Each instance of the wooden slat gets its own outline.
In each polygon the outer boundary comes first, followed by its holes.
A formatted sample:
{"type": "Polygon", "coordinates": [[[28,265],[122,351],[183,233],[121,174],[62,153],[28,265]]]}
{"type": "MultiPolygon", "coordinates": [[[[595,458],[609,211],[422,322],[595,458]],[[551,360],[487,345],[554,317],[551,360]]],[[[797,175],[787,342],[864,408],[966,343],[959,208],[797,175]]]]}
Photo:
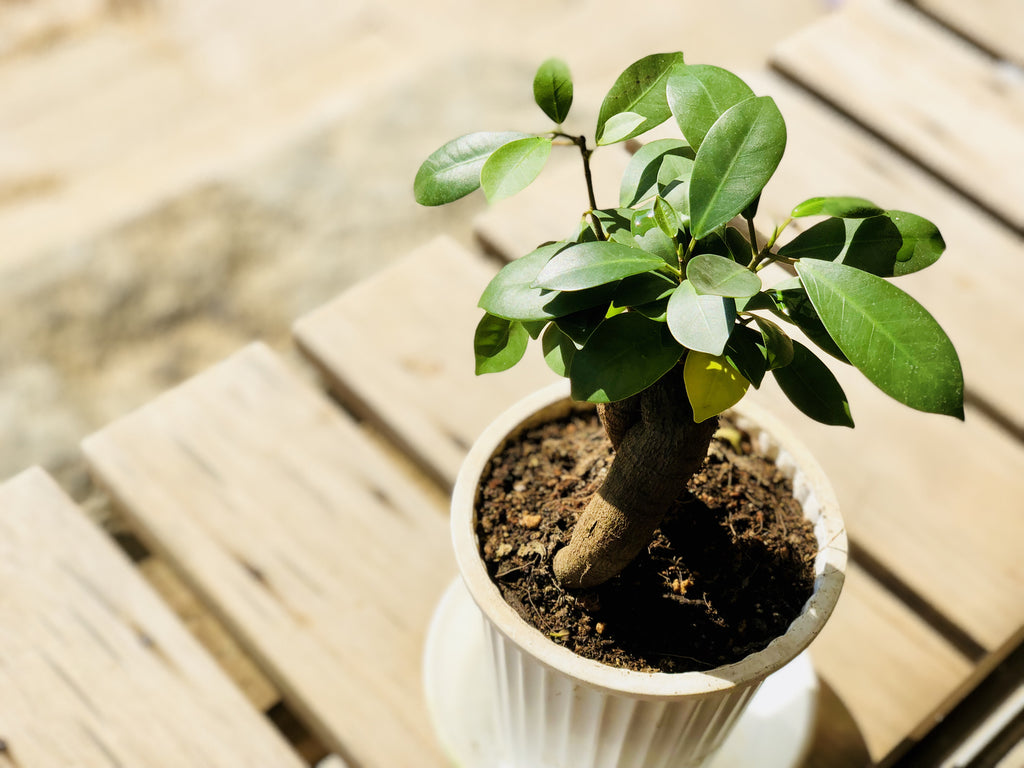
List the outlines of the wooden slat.
{"type": "MultiPolygon", "coordinates": [[[[876,755],[883,754],[898,741],[897,728],[876,716],[874,698],[892,687],[908,710],[894,721],[900,728],[912,726],[962,682],[967,663],[936,633],[916,618],[910,609],[874,588],[865,593],[866,579],[853,578],[840,604],[847,600],[856,606],[840,622],[840,628],[863,621],[859,632],[866,634],[877,624],[888,646],[882,654],[866,653],[858,663],[858,675],[847,675],[839,667],[846,662],[833,650],[825,650],[818,665],[835,685],[839,695],[852,709],[876,755]],[[918,697],[912,690],[920,679],[930,679],[918,697]],[[902,663],[917,658],[903,668],[902,663]]],[[[400,330],[418,323],[436,330],[417,345],[417,353],[423,361],[448,360],[452,355],[468,357],[469,351],[455,352],[472,333],[474,319],[463,318],[461,328],[457,322],[441,323],[439,315],[476,303],[476,287],[451,284],[445,294],[445,304],[406,310],[404,294],[396,294],[393,281],[382,280],[365,285],[357,300],[362,307],[387,307],[400,330]]],[[[364,375],[362,369],[372,358],[381,371],[400,368],[398,363],[407,353],[407,342],[399,331],[373,336],[373,343],[360,350],[349,345],[341,352],[320,359],[344,392],[364,375]]],[[[449,244],[438,243],[418,256],[419,273],[463,274],[481,268],[477,256],[449,244]]],[[[465,391],[454,388],[439,388],[434,395],[418,404],[427,418],[439,423],[464,406],[465,391]]],[[[305,334],[327,333],[339,316],[360,317],[355,308],[345,309],[346,296],[340,297],[330,313],[317,313],[300,321],[305,334]],[[328,329],[316,327],[328,323],[328,329]]],[[[405,446],[414,446],[418,441],[402,411],[383,410],[378,413],[405,446]]],[[[520,218],[520,210],[508,209],[528,232],[531,228],[527,219],[520,218]]],[[[823,744],[841,740],[841,734],[821,736],[823,744]]],[[[507,393],[481,393],[504,402],[507,393]]],[[[830,633],[838,646],[843,629],[830,633]]],[[[364,321],[363,332],[372,333],[371,327],[364,321]]],[[[538,375],[536,386],[549,379],[538,375]]],[[[527,350],[537,358],[536,350],[527,350]]]]}
{"type": "Polygon", "coordinates": [[[427,626],[434,605],[454,572],[443,513],[336,408],[294,375],[264,346],[255,344],[88,438],[83,446],[94,473],[139,528],[150,545],[176,567],[222,618],[279,688],[290,706],[330,748],[360,766],[441,765],[420,692],[420,659],[427,626]]]}
{"type": "Polygon", "coordinates": [[[469,252],[444,236],[406,256],[295,323],[294,332],[300,347],[325,371],[330,385],[348,405],[377,423],[443,484],[452,486],[465,451],[482,429],[504,408],[555,377],[539,357],[534,355],[506,373],[478,377],[474,375],[473,331],[483,312],[475,307],[480,294],[497,269],[497,264],[469,252]]]}
{"type": "Polygon", "coordinates": [[[986,0],[982,3],[968,3],[957,0],[913,0],[913,3],[961,34],[1000,57],[1019,66],[1024,66],[1024,46],[1020,43],[1024,32],[1024,5],[1018,0],[986,0]]]}
{"type": "Polygon", "coordinates": [[[904,151],[1008,221],[1019,231],[1024,230],[1024,177],[1016,170],[1024,166],[1024,80],[1009,78],[988,57],[909,6],[887,0],[862,0],[787,39],[775,52],[775,65],[890,141],[904,151]]]}
{"type": "Polygon", "coordinates": [[[49,768],[53,766],[175,768],[185,765],[231,768],[252,766],[300,768],[303,764],[274,729],[250,705],[115,546],[85,516],[42,470],[31,469],[0,485],[0,717],[0,765],[10,768],[49,768]]]}
{"type": "MultiPolygon", "coordinates": [[[[874,764],[880,762],[915,736],[922,726],[932,726],[938,714],[937,707],[950,702],[961,684],[971,674],[972,664],[859,567],[852,563],[837,609],[810,649],[816,668],[826,683],[835,690],[859,727],[874,764]]],[[[821,741],[822,748],[828,749],[827,741],[821,741]]]]}
{"type": "Polygon", "coordinates": [[[1024,433],[1024,401],[1021,386],[1006,383],[1024,381],[1024,356],[1006,353],[1005,338],[1024,338],[1024,308],[1015,298],[1014,285],[1024,279],[1024,240],[945,187],[915,165],[822,105],[816,99],[779,77],[766,73],[746,77],[756,92],[774,96],[785,118],[789,137],[785,157],[761,199],[760,218],[767,224],[782,223],[794,205],[814,195],[846,194],[867,197],[883,207],[911,211],[927,217],[939,226],[947,245],[947,251],[936,265],[897,282],[926,304],[953,339],[962,360],[968,390],[999,412],[1019,432],[1024,433]]]}

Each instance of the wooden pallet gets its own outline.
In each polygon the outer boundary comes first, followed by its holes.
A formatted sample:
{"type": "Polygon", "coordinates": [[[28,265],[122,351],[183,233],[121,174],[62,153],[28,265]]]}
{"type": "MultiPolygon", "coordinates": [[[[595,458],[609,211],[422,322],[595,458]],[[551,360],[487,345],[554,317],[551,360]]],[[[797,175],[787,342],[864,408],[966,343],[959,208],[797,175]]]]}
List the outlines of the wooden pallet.
{"type": "Polygon", "coordinates": [[[304,765],[272,726],[245,699],[128,560],[41,469],[30,469],[0,485],[0,686],[4,692],[0,720],[0,767],[15,768],[50,766],[177,768],[183,765],[235,768],[241,765],[269,768],[300,768],[304,765]]]}
{"type": "Polygon", "coordinates": [[[256,344],[88,438],[82,446],[96,475],[150,543],[214,609],[263,668],[291,706],[328,747],[361,766],[441,765],[420,691],[419,659],[431,611],[454,572],[442,511],[341,413],[288,369],[267,347],[256,344]]]}

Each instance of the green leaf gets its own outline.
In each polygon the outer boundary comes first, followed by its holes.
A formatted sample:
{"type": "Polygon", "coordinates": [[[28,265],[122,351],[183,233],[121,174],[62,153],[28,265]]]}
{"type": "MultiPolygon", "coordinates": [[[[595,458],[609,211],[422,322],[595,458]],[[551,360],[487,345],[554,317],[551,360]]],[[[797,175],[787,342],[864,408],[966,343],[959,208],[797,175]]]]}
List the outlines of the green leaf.
{"type": "Polygon", "coordinates": [[[546,163],[552,149],[552,139],[545,137],[533,136],[512,141],[496,149],[485,162],[480,173],[480,180],[489,203],[506,198],[517,193],[525,188],[536,179],[546,163]]]}
{"type": "Polygon", "coordinates": [[[569,113],[573,100],[573,83],[568,65],[562,60],[557,58],[550,58],[541,64],[534,78],[533,87],[535,101],[545,114],[557,124],[563,123],[569,113]]]}
{"type": "Polygon", "coordinates": [[[503,371],[512,367],[523,357],[529,341],[529,335],[521,323],[485,314],[476,328],[474,339],[474,346],[476,362],[475,370],[477,375],[503,371]]]}
{"type": "Polygon", "coordinates": [[[698,149],[712,126],[730,107],[755,96],[754,92],[739,77],[724,69],[708,65],[688,65],[676,70],[668,80],[666,92],[668,104],[682,133],[691,147],[698,149]]]}
{"type": "Polygon", "coordinates": [[[650,272],[626,278],[620,282],[613,295],[613,303],[620,307],[635,307],[668,298],[678,285],[676,281],[659,272],[650,272]]]}
{"type": "Polygon", "coordinates": [[[752,271],[728,258],[713,254],[699,254],[690,259],[686,267],[686,277],[692,284],[697,293],[738,298],[747,298],[759,292],[762,287],[760,278],[752,271]]]}
{"type": "Polygon", "coordinates": [[[770,293],[777,306],[777,313],[794,324],[812,341],[824,351],[844,363],[850,362],[829,334],[801,283],[795,287],[791,288],[776,287],[770,293]]]}
{"type": "Polygon", "coordinates": [[[799,235],[779,250],[779,254],[794,259],[816,259],[840,262],[882,277],[892,277],[895,273],[898,253],[903,243],[903,239],[897,227],[889,217],[883,215],[857,219],[829,218],[817,224],[799,235]]]}
{"type": "Polygon", "coordinates": [[[672,334],[680,344],[690,349],[714,355],[721,355],[733,330],[736,316],[735,303],[731,298],[698,294],[689,280],[684,280],[675,290],[669,300],[667,311],[667,324],[672,334]]]}
{"type": "Polygon", "coordinates": [[[826,365],[804,345],[793,340],[793,358],[788,366],[773,369],[773,374],[782,391],[793,404],[807,416],[826,425],[854,427],[848,400],[838,381],[826,365]]]}
{"type": "Polygon", "coordinates": [[[479,188],[481,168],[494,151],[508,143],[529,136],[520,132],[479,132],[460,137],[445,144],[429,156],[419,168],[414,181],[415,200],[422,205],[435,206],[455,201],[479,188]]]}
{"type": "Polygon", "coordinates": [[[767,362],[770,369],[774,369],[787,366],[792,362],[794,355],[794,342],[777,324],[761,316],[754,316],[754,320],[760,330],[765,347],[767,362]]]}
{"type": "Polygon", "coordinates": [[[699,240],[728,222],[742,211],[757,197],[776,169],[784,152],[786,141],[786,125],[774,101],[769,97],[755,97],[728,109],[711,128],[697,152],[689,190],[689,208],[693,235],[699,240]]]}
{"type": "Polygon", "coordinates": [[[746,379],[756,388],[759,387],[768,369],[768,354],[764,339],[761,333],[747,326],[738,326],[732,334],[723,354],[727,361],[746,379]]]}
{"type": "Polygon", "coordinates": [[[694,413],[694,422],[700,423],[723,412],[740,401],[746,393],[750,383],[722,356],[715,356],[700,352],[691,351],[686,356],[684,363],[684,380],[688,398],[694,413]]]}
{"type": "Polygon", "coordinates": [[[572,361],[577,349],[571,338],[564,333],[556,324],[551,324],[544,333],[542,339],[542,349],[545,362],[558,376],[567,377],[572,361]]]}
{"type": "Polygon", "coordinates": [[[620,206],[633,206],[657,193],[658,189],[661,169],[668,158],[674,157],[689,161],[692,169],[693,150],[682,140],[670,138],[654,140],[642,146],[631,158],[622,176],[620,187],[620,206]]]}
{"type": "Polygon", "coordinates": [[[743,234],[738,230],[732,227],[727,227],[724,231],[724,238],[729,254],[733,260],[739,264],[744,265],[750,264],[754,257],[753,248],[751,244],[743,234]]]}
{"type": "Polygon", "coordinates": [[[886,214],[900,232],[902,244],[896,256],[894,275],[900,276],[924,269],[939,259],[945,249],[945,243],[937,227],[930,221],[914,214],[900,211],[890,211],[886,214]]]}
{"type": "Polygon", "coordinates": [[[632,112],[621,112],[608,118],[603,129],[602,139],[598,141],[598,145],[606,145],[620,142],[639,134],[648,129],[642,127],[646,121],[645,116],[632,112]]]}
{"type": "Polygon", "coordinates": [[[824,326],[851,363],[879,388],[900,402],[919,410],[963,418],[963,375],[958,356],[946,334],[928,312],[911,297],[884,279],[840,263],[803,259],[797,265],[797,271],[824,326]]]}
{"type": "Polygon", "coordinates": [[[632,218],[634,211],[628,207],[604,209],[598,209],[593,211],[593,216],[599,220],[605,232],[611,235],[620,230],[630,231],[632,218]]]}
{"type": "Polygon", "coordinates": [[[654,199],[653,211],[654,219],[661,231],[669,238],[675,238],[682,227],[682,223],[678,214],[672,206],[663,198],[659,196],[654,199]]]}
{"type": "Polygon", "coordinates": [[[596,402],[611,402],[621,400],[642,391],[657,381],[677,363],[683,352],[662,324],[652,321],[637,313],[627,312],[610,318],[601,323],[580,350],[573,356],[570,371],[572,397],[576,400],[596,402]]]}
{"type": "Polygon", "coordinates": [[[683,63],[683,53],[651,54],[632,64],[621,74],[605,97],[599,112],[596,133],[598,145],[609,144],[631,138],[659,125],[672,115],[666,99],[666,84],[673,71],[683,63]],[[628,125],[632,126],[627,130],[623,129],[628,125]]]}
{"type": "Polygon", "coordinates": [[[563,242],[556,242],[542,247],[504,266],[485,288],[478,305],[490,314],[507,319],[525,322],[544,321],[561,317],[583,309],[607,303],[614,287],[605,290],[561,292],[534,287],[534,282],[541,270],[555,254],[570,244],[563,242]]]}
{"type": "Polygon", "coordinates": [[[845,196],[836,196],[834,197],[817,197],[809,199],[798,205],[792,211],[790,215],[794,218],[816,215],[825,215],[840,218],[863,218],[880,215],[885,212],[867,199],[845,196]]]}
{"type": "Polygon", "coordinates": [[[560,331],[570,338],[578,347],[582,347],[601,323],[606,319],[608,308],[607,305],[579,311],[562,317],[555,321],[560,331]]]}
{"type": "Polygon", "coordinates": [[[561,251],[550,260],[539,273],[535,281],[536,286],[552,290],[573,291],[589,288],[617,281],[625,277],[651,271],[664,265],[664,261],[641,250],[611,241],[598,241],[572,245],[561,251]]]}

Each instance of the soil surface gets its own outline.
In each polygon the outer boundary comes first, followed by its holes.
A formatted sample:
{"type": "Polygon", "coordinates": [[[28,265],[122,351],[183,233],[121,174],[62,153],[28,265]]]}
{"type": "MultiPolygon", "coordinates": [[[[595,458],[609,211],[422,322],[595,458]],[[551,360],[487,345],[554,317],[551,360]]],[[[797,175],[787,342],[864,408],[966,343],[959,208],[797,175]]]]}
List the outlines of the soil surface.
{"type": "Polygon", "coordinates": [[[492,459],[478,505],[478,534],[487,568],[505,598],[523,618],[558,643],[583,656],[615,666],[642,671],[680,672],[705,670],[738,660],[764,647],[790,625],[812,593],[816,540],[788,481],[773,463],[753,453],[749,437],[723,421],[705,464],[663,522],[651,545],[620,575],[592,590],[565,590],[556,583],[551,568],[553,553],[568,541],[574,520],[603,479],[614,453],[595,414],[582,413],[526,431],[492,459]]]}

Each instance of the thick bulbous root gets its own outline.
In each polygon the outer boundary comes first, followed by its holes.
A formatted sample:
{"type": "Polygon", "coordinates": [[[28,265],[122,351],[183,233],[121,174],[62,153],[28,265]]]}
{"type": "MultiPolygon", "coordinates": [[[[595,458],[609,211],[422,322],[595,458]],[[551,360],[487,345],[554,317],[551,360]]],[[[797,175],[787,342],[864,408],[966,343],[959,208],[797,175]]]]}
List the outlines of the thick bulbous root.
{"type": "Polygon", "coordinates": [[[600,585],[620,572],[648,545],[669,508],[682,494],[688,481],[704,462],[718,423],[717,417],[695,424],[682,379],[682,366],[678,366],[653,386],[632,398],[605,407],[600,415],[616,451],[604,483],[589,501],[574,527],[570,542],[555,554],[553,565],[555,576],[565,588],[585,588],[600,585]]]}

